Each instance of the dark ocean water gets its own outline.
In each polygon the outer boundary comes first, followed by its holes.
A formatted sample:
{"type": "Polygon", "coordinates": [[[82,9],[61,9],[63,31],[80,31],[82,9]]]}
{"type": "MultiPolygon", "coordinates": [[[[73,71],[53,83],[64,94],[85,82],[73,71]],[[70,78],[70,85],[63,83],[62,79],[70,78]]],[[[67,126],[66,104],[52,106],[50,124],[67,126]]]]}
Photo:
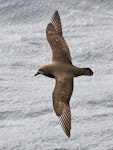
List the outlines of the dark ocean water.
{"type": "Polygon", "coordinates": [[[113,0],[79,0],[81,1],[73,0],[67,1],[53,0],[44,1],[38,0],[0,0],[0,150],[113,150],[113,0]],[[69,140],[63,132],[58,122],[58,120],[53,110],[52,101],[52,92],[55,85],[55,81],[44,76],[34,77],[34,75],[39,67],[51,61],[51,50],[46,38],[45,29],[52,15],[55,10],[58,10],[61,18],[64,36],[69,46],[72,58],[73,64],[80,67],[90,67],[94,72],[94,77],[82,77],[74,79],[74,89],[70,104],[71,105],[72,123],[71,137],[69,140]]]}

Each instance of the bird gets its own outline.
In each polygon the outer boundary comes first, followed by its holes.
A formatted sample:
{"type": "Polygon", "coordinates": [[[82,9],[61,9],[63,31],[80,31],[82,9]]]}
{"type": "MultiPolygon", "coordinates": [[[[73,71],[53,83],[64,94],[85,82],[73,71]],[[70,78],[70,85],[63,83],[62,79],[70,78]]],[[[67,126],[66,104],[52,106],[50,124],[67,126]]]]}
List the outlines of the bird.
{"type": "Polygon", "coordinates": [[[52,94],[53,106],[55,112],[59,119],[59,121],[64,131],[68,138],[70,137],[71,127],[71,118],[70,99],[73,92],[74,82],[74,80],[73,82],[74,77],[83,76],[81,75],[91,76],[93,75],[93,71],[89,68],[80,68],[73,65],[71,59],[70,51],[68,46],[63,36],[61,20],[59,14],[57,10],[53,13],[51,19],[47,25],[46,30],[46,36],[52,50],[52,60],[50,63],[39,68],[35,76],[40,75],[38,74],[44,75],[51,78],[54,78],[56,81],[55,87],[52,94]]]}

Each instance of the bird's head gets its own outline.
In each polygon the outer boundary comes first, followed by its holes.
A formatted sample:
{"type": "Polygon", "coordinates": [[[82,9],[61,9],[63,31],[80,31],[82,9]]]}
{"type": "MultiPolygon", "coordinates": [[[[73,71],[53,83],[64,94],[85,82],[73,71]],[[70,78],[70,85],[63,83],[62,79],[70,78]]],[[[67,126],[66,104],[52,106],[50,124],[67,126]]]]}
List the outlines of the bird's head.
{"type": "Polygon", "coordinates": [[[43,67],[39,68],[38,72],[34,75],[36,76],[40,74],[53,78],[54,78],[54,76],[51,71],[51,69],[47,66],[41,66],[43,67]]]}
{"type": "Polygon", "coordinates": [[[34,75],[36,76],[40,74],[44,75],[48,72],[47,71],[45,67],[41,67],[42,68],[39,68],[38,72],[34,75]]]}

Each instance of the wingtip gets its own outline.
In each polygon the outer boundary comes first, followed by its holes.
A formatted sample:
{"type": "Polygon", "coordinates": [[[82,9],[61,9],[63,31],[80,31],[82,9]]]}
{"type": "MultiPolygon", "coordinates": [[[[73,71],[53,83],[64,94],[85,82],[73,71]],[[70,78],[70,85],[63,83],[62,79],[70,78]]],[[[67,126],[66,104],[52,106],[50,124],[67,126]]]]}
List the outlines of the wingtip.
{"type": "Polygon", "coordinates": [[[70,133],[68,134],[66,134],[69,139],[70,137],[70,133]]]}
{"type": "Polygon", "coordinates": [[[54,14],[52,15],[58,15],[59,17],[59,13],[58,10],[55,10],[54,14]]]}
{"type": "Polygon", "coordinates": [[[70,130],[68,131],[64,131],[67,137],[70,138],[70,130]]]}
{"type": "Polygon", "coordinates": [[[58,9],[57,11],[56,9],[54,13],[58,13],[58,9]]]}

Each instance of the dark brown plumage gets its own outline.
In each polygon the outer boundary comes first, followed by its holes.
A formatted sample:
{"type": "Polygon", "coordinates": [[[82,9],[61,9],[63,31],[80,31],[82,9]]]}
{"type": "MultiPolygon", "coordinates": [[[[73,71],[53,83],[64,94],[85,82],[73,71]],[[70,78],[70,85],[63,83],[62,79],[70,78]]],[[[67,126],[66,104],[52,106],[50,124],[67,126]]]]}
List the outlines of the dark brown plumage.
{"type": "Polygon", "coordinates": [[[76,67],[72,64],[71,59],[70,52],[65,40],[64,39],[62,33],[62,28],[60,18],[57,10],[55,12],[52,17],[50,23],[47,25],[46,32],[47,39],[51,47],[53,56],[52,57],[52,62],[49,64],[41,67],[35,75],[42,74],[49,77],[54,78],[56,79],[56,83],[55,88],[53,92],[52,99],[53,97],[53,106],[56,114],[59,118],[60,123],[65,133],[68,137],[70,137],[71,121],[71,117],[70,104],[69,106],[71,96],[73,91],[73,78],[78,76],[85,75],[86,75],[90,76],[94,74],[90,68],[80,68],[76,67]]]}

